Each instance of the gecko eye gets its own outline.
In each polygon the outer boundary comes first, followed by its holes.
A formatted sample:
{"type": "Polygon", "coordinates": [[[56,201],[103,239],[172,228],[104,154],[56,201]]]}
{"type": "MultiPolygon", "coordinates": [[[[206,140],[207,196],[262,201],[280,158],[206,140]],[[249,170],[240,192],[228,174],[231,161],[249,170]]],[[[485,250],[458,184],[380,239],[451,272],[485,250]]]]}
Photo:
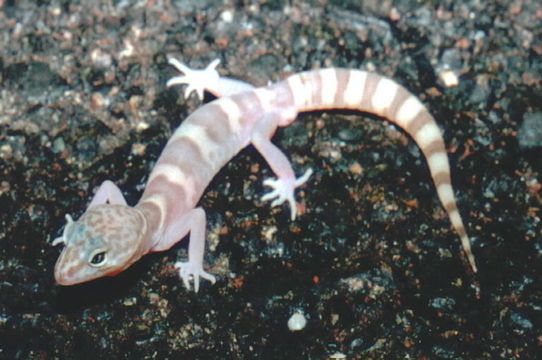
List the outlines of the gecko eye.
{"type": "Polygon", "coordinates": [[[97,250],[90,255],[90,260],[89,262],[91,266],[96,267],[100,267],[104,265],[105,265],[107,258],[106,254],[107,255],[106,251],[99,249],[101,250],[97,250]]]}

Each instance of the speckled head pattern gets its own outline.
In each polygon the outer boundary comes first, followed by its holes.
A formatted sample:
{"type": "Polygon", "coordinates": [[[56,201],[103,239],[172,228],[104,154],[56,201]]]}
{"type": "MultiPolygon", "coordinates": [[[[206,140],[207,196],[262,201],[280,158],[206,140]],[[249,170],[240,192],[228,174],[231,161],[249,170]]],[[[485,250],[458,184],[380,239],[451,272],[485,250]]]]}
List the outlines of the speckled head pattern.
{"type": "Polygon", "coordinates": [[[92,280],[104,276],[112,276],[122,271],[143,255],[140,238],[146,234],[146,220],[139,210],[123,205],[116,205],[104,204],[90,208],[75,222],[67,215],[68,222],[61,238],[57,239],[57,243],[63,242],[65,246],[55,266],[55,281],[62,285],[70,285],[92,280]]]}

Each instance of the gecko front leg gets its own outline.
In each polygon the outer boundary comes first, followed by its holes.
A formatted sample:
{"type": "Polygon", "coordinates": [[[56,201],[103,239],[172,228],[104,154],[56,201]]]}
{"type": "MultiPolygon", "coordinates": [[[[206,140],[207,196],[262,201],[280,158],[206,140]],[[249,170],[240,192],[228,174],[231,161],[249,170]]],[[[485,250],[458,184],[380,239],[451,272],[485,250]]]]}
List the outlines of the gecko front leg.
{"type": "Polygon", "coordinates": [[[198,292],[199,289],[200,277],[210,281],[214,284],[216,280],[214,276],[208,273],[203,270],[203,260],[206,236],[205,233],[206,224],[205,213],[203,209],[199,207],[191,210],[169,226],[165,231],[159,242],[152,247],[149,251],[163,251],[168,249],[181,240],[190,233],[188,253],[188,262],[178,262],[174,264],[175,268],[179,270],[179,274],[183,282],[187,289],[191,290],[190,282],[194,282],[194,291],[198,292]]]}
{"type": "Polygon", "coordinates": [[[90,203],[88,209],[94,206],[108,203],[112,205],[128,205],[120,189],[113,182],[109,180],[105,180],[100,186],[97,191],[90,203]]]}

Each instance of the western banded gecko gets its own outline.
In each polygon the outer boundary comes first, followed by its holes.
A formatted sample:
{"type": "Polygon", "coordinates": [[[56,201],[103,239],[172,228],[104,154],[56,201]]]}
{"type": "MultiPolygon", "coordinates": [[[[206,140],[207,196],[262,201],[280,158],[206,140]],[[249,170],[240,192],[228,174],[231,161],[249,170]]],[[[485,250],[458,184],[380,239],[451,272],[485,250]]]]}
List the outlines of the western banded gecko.
{"type": "Polygon", "coordinates": [[[205,89],[219,98],[199,108],[178,127],[169,140],[150,175],[144,192],[139,202],[133,207],[128,206],[119,189],[110,181],[106,181],[100,186],[84,214],[76,221],[66,214],[67,223],[61,237],[54,240],[53,245],[63,243],[65,246],[55,266],[55,280],[62,285],[72,285],[121,272],[147,253],[167,250],[190,233],[188,261],[174,264],[188,290],[193,282],[194,290],[198,291],[200,277],[215,283],[215,277],[203,270],[206,222],[204,209],[196,206],[205,189],[216,173],[243,148],[251,144],[263,155],[277,178],[264,180],[264,184],[272,189],[261,200],[272,200],[271,207],[288,201],[293,221],[296,216],[294,189],[305,183],[312,173],[310,168],[297,179],[286,155],[269,141],[277,127],[287,126],[294,121],[298,113],[324,109],[350,109],[373,113],[387,119],[405,130],[415,141],[425,156],[440,200],[450,219],[452,225],[459,236],[470,266],[476,271],[475,260],[470,247],[470,242],[458,210],[451,183],[448,159],[442,136],[436,122],[422,103],[407,90],[388,78],[367,71],[333,68],[329,68],[298,73],[270,86],[255,88],[241,81],[218,77],[217,59],[204,70],[192,70],[173,58],[169,62],[184,74],[168,81],[167,86],[187,84],[186,95],[194,91],[202,98],[205,89]]]}

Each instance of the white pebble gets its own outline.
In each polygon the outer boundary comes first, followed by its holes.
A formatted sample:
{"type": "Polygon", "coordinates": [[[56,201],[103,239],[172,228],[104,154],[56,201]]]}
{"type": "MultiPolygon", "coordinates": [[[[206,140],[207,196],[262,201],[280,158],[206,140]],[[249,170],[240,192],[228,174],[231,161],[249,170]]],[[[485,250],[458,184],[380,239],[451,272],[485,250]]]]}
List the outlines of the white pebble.
{"type": "Polygon", "coordinates": [[[287,324],[290,331],[299,331],[304,329],[307,323],[307,320],[305,316],[302,311],[298,310],[296,310],[289,319],[287,324]]]}
{"type": "Polygon", "coordinates": [[[225,10],[227,11],[222,12],[220,16],[223,21],[227,23],[231,23],[233,20],[234,13],[230,10],[225,10]]]}
{"type": "Polygon", "coordinates": [[[458,85],[459,83],[459,78],[455,72],[451,70],[444,70],[438,73],[438,75],[440,79],[446,87],[453,87],[458,85]]]}

